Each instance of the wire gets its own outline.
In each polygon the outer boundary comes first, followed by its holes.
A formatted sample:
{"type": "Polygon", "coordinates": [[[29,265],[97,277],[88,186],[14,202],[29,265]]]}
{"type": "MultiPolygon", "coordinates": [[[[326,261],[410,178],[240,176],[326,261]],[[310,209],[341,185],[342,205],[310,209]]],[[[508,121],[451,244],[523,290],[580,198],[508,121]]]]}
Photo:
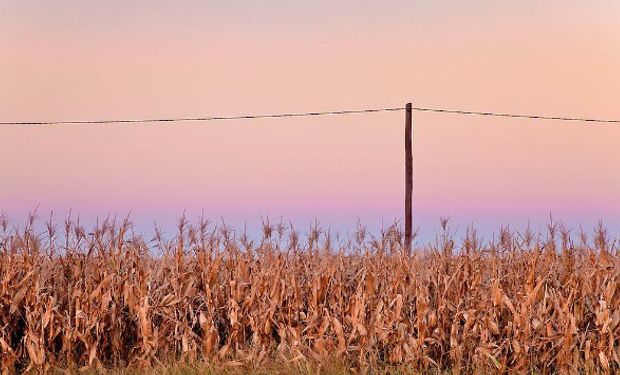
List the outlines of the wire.
{"type": "Polygon", "coordinates": [[[0,122],[0,125],[48,125],[81,124],[103,124],[126,123],[159,123],[182,122],[196,122],[213,121],[236,120],[275,118],[304,117],[334,115],[343,115],[367,113],[390,112],[401,111],[405,109],[404,107],[399,107],[395,108],[386,108],[372,109],[350,110],[329,111],[315,112],[291,113],[269,114],[249,115],[227,116],[202,117],[188,118],[170,118],[148,119],[101,120],[79,121],[52,121],[30,122],[0,122]]]}
{"type": "Polygon", "coordinates": [[[424,112],[446,113],[450,114],[471,115],[500,117],[517,118],[534,119],[549,120],[564,121],[583,122],[600,123],[620,123],[620,120],[593,119],[591,118],[580,118],[555,116],[532,115],[489,112],[458,110],[440,109],[434,108],[412,107],[412,110],[424,112]]]}
{"type": "MultiPolygon", "coordinates": [[[[134,119],[104,120],[51,121],[9,122],[0,122],[0,125],[61,125],[86,124],[160,123],[191,122],[219,121],[276,118],[305,117],[335,115],[363,114],[368,113],[389,112],[404,111],[406,107],[393,107],[391,108],[374,108],[355,110],[348,110],[290,113],[268,114],[225,116],[174,118],[134,119]]],[[[412,111],[467,115],[532,119],[564,121],[596,123],[612,123],[619,124],[620,120],[569,117],[503,113],[461,110],[421,107],[412,107],[412,111]]]]}

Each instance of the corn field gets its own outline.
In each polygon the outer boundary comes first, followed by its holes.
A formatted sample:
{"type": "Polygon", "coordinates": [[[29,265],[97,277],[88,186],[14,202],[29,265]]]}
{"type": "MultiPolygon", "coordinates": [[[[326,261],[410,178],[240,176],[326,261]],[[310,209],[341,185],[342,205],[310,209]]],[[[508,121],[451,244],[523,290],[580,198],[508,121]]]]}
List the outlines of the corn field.
{"type": "Polygon", "coordinates": [[[363,227],[344,240],[314,226],[304,234],[287,225],[264,222],[262,238],[253,241],[223,225],[215,225],[203,220],[193,225],[182,219],[175,237],[168,240],[158,232],[152,240],[133,234],[131,223],[107,220],[88,230],[75,221],[42,225],[32,218],[19,229],[13,228],[4,216],[0,223],[0,362],[3,373],[68,369],[87,369],[128,367],[147,368],[160,364],[202,361],[242,369],[253,369],[275,360],[320,369],[321,363],[344,362],[354,371],[365,372],[384,366],[399,365],[419,372],[448,371],[456,373],[495,372],[615,372],[620,370],[620,255],[617,245],[601,226],[594,234],[571,234],[560,225],[550,225],[544,234],[501,229],[495,239],[483,241],[471,229],[458,241],[444,222],[435,242],[415,250],[410,258],[402,247],[403,235],[395,225],[372,237],[363,227]]]}

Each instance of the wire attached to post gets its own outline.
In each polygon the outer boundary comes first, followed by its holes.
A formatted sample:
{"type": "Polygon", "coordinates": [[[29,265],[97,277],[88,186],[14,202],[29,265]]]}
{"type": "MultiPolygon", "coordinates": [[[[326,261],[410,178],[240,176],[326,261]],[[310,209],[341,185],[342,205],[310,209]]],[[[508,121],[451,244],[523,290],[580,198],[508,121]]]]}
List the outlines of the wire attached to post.
{"type": "MultiPolygon", "coordinates": [[[[406,107],[394,107],[392,108],[370,108],[355,110],[345,110],[290,113],[258,114],[227,116],[217,116],[195,117],[136,119],[94,120],[50,121],[1,122],[0,124],[5,126],[16,125],[89,125],[116,124],[159,123],[197,122],[220,121],[278,118],[311,117],[320,116],[362,114],[386,112],[396,112],[406,110],[406,107]]],[[[620,120],[606,119],[586,118],[563,116],[553,116],[521,114],[460,110],[439,108],[421,107],[411,107],[412,111],[465,115],[531,119],[563,121],[594,123],[620,124],[620,120]]]]}

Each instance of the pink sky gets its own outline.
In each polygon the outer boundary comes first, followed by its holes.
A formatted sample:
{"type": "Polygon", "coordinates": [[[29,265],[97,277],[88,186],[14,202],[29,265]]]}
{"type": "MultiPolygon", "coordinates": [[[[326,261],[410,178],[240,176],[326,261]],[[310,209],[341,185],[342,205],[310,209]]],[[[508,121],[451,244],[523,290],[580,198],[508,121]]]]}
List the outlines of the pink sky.
{"type": "MultiPolygon", "coordinates": [[[[498,2],[484,1],[437,5],[412,2],[315,1],[306,3],[249,1],[239,5],[210,2],[102,1],[0,1],[0,121],[100,119],[218,115],[399,106],[410,100],[421,106],[611,118],[620,119],[620,4],[616,1],[530,1],[498,2]]],[[[136,125],[20,127],[0,127],[0,208],[18,220],[38,204],[43,215],[52,210],[64,214],[69,208],[85,217],[132,211],[137,221],[170,223],[186,209],[191,218],[202,212],[216,219],[223,215],[230,223],[254,222],[264,213],[304,223],[315,217],[340,229],[352,229],[358,217],[372,226],[402,218],[403,175],[402,112],[359,116],[172,125],[136,125]]],[[[600,218],[614,229],[620,227],[620,126],[484,118],[414,113],[415,221],[431,234],[439,216],[451,216],[459,227],[472,223],[488,229],[505,224],[544,223],[550,215],[590,228],[600,218]]]]}

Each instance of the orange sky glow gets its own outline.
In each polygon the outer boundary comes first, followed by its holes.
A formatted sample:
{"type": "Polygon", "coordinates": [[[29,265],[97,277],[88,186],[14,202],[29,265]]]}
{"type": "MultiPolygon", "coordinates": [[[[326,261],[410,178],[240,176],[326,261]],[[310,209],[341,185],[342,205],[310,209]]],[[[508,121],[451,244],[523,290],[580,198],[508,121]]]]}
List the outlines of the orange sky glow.
{"type": "MultiPolygon", "coordinates": [[[[301,5],[281,0],[270,2],[248,1],[238,5],[207,1],[110,1],[95,3],[75,1],[0,1],[0,122],[206,116],[403,106],[408,100],[419,106],[620,119],[620,3],[616,1],[481,1],[432,5],[425,2],[316,1],[301,5]]],[[[53,210],[60,217],[71,211],[85,218],[130,212],[141,228],[150,228],[153,221],[171,225],[185,210],[191,219],[202,213],[216,220],[223,216],[231,224],[260,223],[260,215],[283,216],[305,228],[314,218],[341,231],[353,230],[358,219],[374,228],[402,219],[403,179],[403,112],[347,116],[159,125],[51,126],[0,126],[0,208],[18,221],[38,205],[41,217],[53,210]]],[[[615,233],[620,233],[620,126],[414,113],[414,118],[414,212],[424,240],[433,236],[440,216],[449,216],[460,229],[472,224],[488,231],[506,224],[519,228],[527,224],[542,225],[552,217],[589,228],[601,220],[615,233]]]]}

